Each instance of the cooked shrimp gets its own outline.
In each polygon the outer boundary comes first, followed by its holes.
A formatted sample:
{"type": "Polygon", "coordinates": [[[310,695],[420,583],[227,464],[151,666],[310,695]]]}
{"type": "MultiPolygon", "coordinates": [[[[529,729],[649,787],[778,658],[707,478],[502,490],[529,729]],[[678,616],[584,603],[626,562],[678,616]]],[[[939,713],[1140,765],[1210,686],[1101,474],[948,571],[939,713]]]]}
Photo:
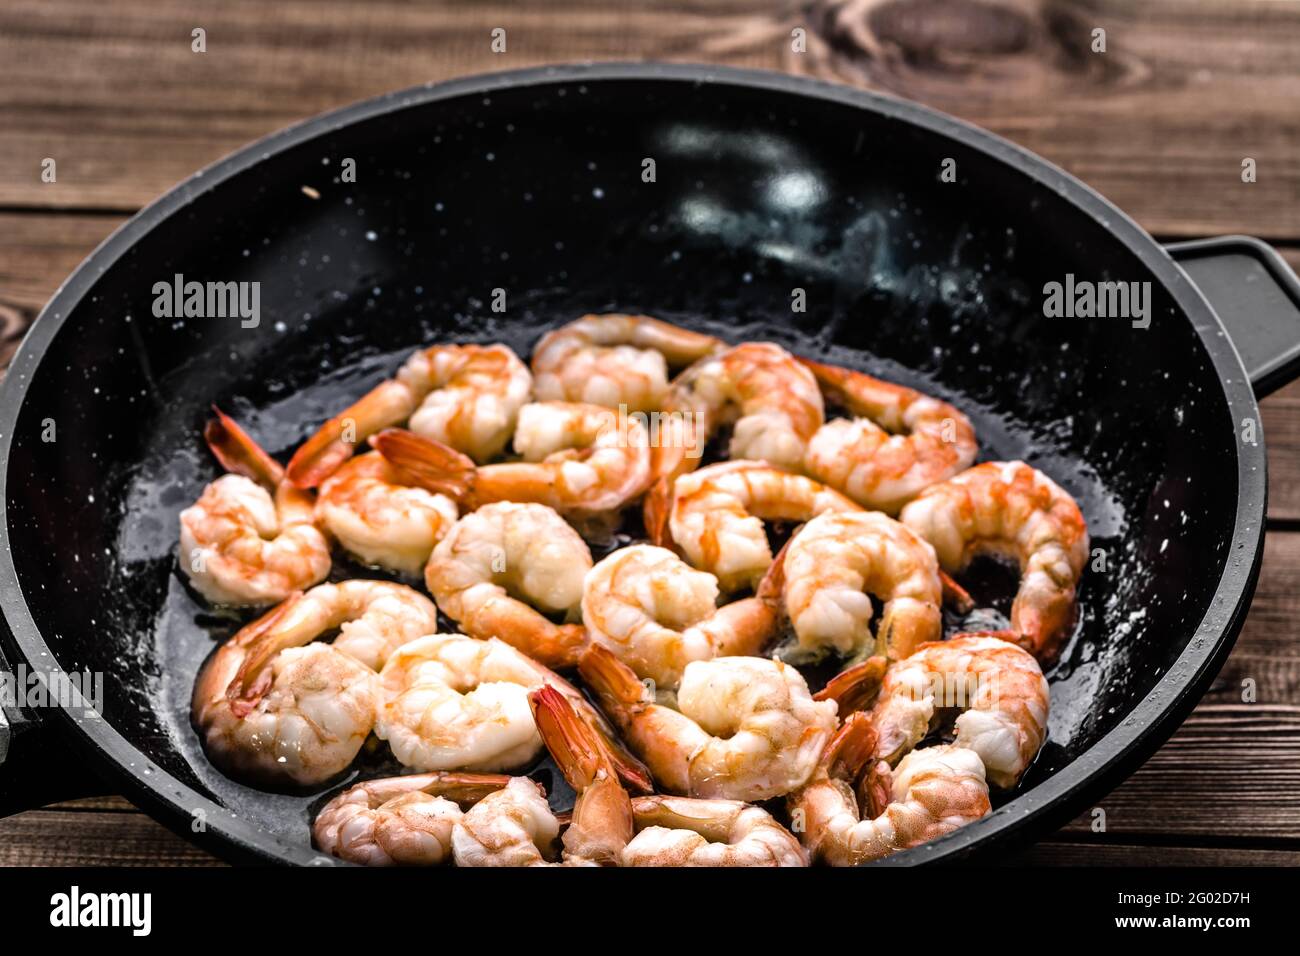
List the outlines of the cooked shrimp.
{"type": "Polygon", "coordinates": [[[648,433],[639,420],[597,405],[558,402],[538,402],[522,406],[513,445],[524,461],[475,466],[470,459],[447,448],[433,449],[407,432],[388,430],[376,436],[376,446],[397,466],[434,484],[457,484],[463,489],[461,499],[469,510],[498,501],[542,503],[563,514],[581,517],[614,513],[644,492],[650,480],[651,454],[648,433]]]}
{"type": "Polygon", "coordinates": [[[619,314],[587,315],[545,334],[534,350],[532,363],[537,399],[582,402],[639,412],[659,410],[668,386],[668,366],[683,367],[722,348],[722,342],[714,337],[681,328],[650,317],[619,314]]]}
{"type": "MultiPolygon", "coordinates": [[[[319,497],[316,503],[316,515],[343,547],[365,563],[405,574],[416,574],[424,567],[434,547],[458,518],[457,503],[440,488],[426,488],[376,451],[351,458],[321,484],[319,497]]],[[[413,444],[428,442],[409,433],[413,444]]]]}
{"type": "Polygon", "coordinates": [[[656,465],[656,477],[672,477],[698,464],[698,453],[721,425],[734,424],[730,445],[730,458],[762,460],[776,467],[801,469],[808,442],[825,419],[822,398],[814,376],[786,351],[776,344],[749,342],[705,358],[688,367],[673,383],[664,401],[670,422],[681,422],[687,434],[673,436],[671,441],[661,442],[662,454],[656,465]]]}
{"type": "Polygon", "coordinates": [[[640,543],[615,551],[594,566],[585,578],[582,602],[583,622],[591,639],[611,651],[640,677],[653,680],[660,688],[675,690],[688,662],[723,656],[758,654],[777,630],[779,619],[779,593],[767,594],[760,584],[760,594],[717,608],[718,586],[713,574],[693,569],[670,550],[640,543]]]}
{"type": "Polygon", "coordinates": [[[291,646],[305,644],[335,629],[340,631],[330,646],[374,670],[379,670],[398,647],[417,637],[437,632],[437,612],[433,603],[421,593],[401,584],[367,579],[355,579],[320,585],[305,592],[293,595],[279,606],[280,615],[267,625],[267,638],[291,646]]]}
{"type": "Polygon", "coordinates": [[[934,549],[907,527],[879,512],[828,513],[811,520],[792,537],[783,554],[784,606],[794,628],[797,643],[786,659],[815,659],[829,650],[841,655],[870,652],[874,648],[894,659],[908,656],[919,644],[942,637],[942,588],[934,549]],[[884,602],[874,638],[868,628],[873,615],[872,594],[884,602]]]}
{"type": "Polygon", "coordinates": [[[632,806],[637,833],[621,853],[621,865],[631,867],[805,867],[808,861],[798,839],[763,809],[739,801],[720,799],[699,799],[659,795],[632,799],[632,806]]]}
{"type": "Polygon", "coordinates": [[[207,424],[204,434],[209,448],[229,473],[206,486],[198,501],[180,514],[180,564],[194,586],[207,600],[220,604],[253,606],[277,603],[296,590],[313,585],[327,577],[331,566],[329,542],[315,524],[312,495],[284,481],[284,469],[260,448],[235,422],[215,408],[216,418],[207,424]]]}
{"type": "Polygon", "coordinates": [[[479,640],[460,633],[423,636],[399,647],[387,661],[380,676],[382,697],[375,726],[376,736],[387,741],[401,764],[419,770],[508,770],[528,764],[543,749],[529,704],[529,691],[549,686],[565,697],[588,726],[607,763],[628,775],[638,790],[649,790],[648,771],[613,741],[612,729],[574,686],[514,648],[498,639],[479,640]]]}
{"type": "Polygon", "coordinates": [[[872,714],[879,741],[878,755],[892,764],[928,735],[941,712],[961,711],[954,724],[955,746],[967,748],[980,755],[990,783],[1002,789],[1014,786],[1039,751],[1047,735],[1050,698],[1048,685],[1034,656],[1014,644],[990,636],[960,635],[950,640],[925,644],[907,659],[892,664],[886,672],[872,714]]]}
{"type": "Polygon", "coordinates": [[[314,637],[301,629],[278,626],[295,608],[292,600],[273,609],[226,641],[205,663],[198,676],[192,698],[191,719],[210,761],[229,776],[253,784],[277,786],[309,786],[321,783],[344,771],[354,758],[372,729],[379,700],[378,677],[372,670],[329,644],[316,643],[301,647],[314,637]]]}
{"type": "Polygon", "coordinates": [[[616,865],[632,834],[632,806],[627,792],[619,782],[617,771],[608,758],[607,751],[589,723],[578,716],[571,700],[549,684],[529,694],[529,698],[540,734],[557,766],[577,795],[570,824],[562,838],[566,862],[584,862],[599,865],[616,865]]]}
{"type": "Polygon", "coordinates": [[[951,477],[972,464],[979,448],[970,420],[954,406],[907,387],[884,381],[860,372],[803,359],[803,364],[813,372],[827,397],[857,417],[853,419],[834,419],[823,425],[809,441],[803,467],[809,474],[839,490],[866,507],[893,515],[926,487],[951,477]]]}
{"type": "Polygon", "coordinates": [[[353,405],[325,423],[295,454],[287,469],[289,480],[302,489],[318,485],[352,455],[356,445],[382,429],[408,422],[411,430],[424,437],[438,441],[483,462],[502,451],[515,427],[518,411],[529,398],[533,380],[525,364],[505,345],[438,345],[415,352],[392,379],[386,380],[353,405]]]}
{"type": "Polygon", "coordinates": [[[685,795],[754,801],[785,794],[806,782],[835,726],[837,705],[832,701],[814,702],[800,673],[779,661],[750,657],[725,657],[688,663],[677,693],[677,710],[645,700],[645,689],[633,671],[600,645],[592,645],[580,661],[579,670],[601,705],[649,767],[656,780],[668,790],[685,795]]]}
{"type": "Polygon", "coordinates": [[[976,555],[991,554],[1017,560],[1021,571],[1020,586],[1012,606],[1010,631],[995,632],[999,637],[1016,642],[1045,662],[1055,658],[1075,619],[1076,590],[1088,554],[1089,540],[1085,519],[1071,496],[1044,474],[1020,461],[982,463],[943,483],[928,488],[902,511],[899,519],[932,544],[945,571],[958,574],[976,555]]]}
{"type": "Polygon", "coordinates": [[[554,624],[545,614],[562,614],[575,621],[579,614],[584,575],[593,567],[590,552],[582,539],[555,511],[541,504],[492,503],[462,517],[435,549],[425,570],[425,582],[441,609],[469,634],[479,638],[498,637],[549,667],[572,666],[588,640],[581,624],[554,624]]]}
{"type": "Polygon", "coordinates": [[[509,784],[509,776],[465,773],[433,773],[378,779],[358,783],[336,796],[319,812],[312,827],[316,846],[322,851],[354,863],[371,866],[436,866],[450,861],[452,831],[466,807],[509,784]]]}
{"type": "Polygon", "coordinates": [[[957,746],[938,745],[908,753],[892,773],[884,762],[874,761],[875,733],[867,714],[851,714],[828,746],[810,783],[789,797],[787,804],[795,829],[815,861],[837,866],[854,866],[927,842],[987,815],[991,809],[982,763],[976,752],[957,746]],[[867,796],[860,808],[854,785],[865,776],[867,796]]]}
{"type": "Polygon", "coordinates": [[[645,510],[647,530],[657,545],[676,544],[694,566],[716,575],[720,586],[726,593],[756,584],[772,563],[772,554],[764,526],[764,521],[806,521],[827,512],[858,512],[860,507],[842,494],[807,477],[782,471],[761,461],[739,461],[718,463],[658,484],[647,499],[645,510]]]}
{"type": "Polygon", "coordinates": [[[527,777],[513,777],[504,788],[486,796],[472,807],[453,827],[452,836],[453,857],[457,867],[515,867],[552,865],[560,824],[547,802],[541,787],[527,777]]]}

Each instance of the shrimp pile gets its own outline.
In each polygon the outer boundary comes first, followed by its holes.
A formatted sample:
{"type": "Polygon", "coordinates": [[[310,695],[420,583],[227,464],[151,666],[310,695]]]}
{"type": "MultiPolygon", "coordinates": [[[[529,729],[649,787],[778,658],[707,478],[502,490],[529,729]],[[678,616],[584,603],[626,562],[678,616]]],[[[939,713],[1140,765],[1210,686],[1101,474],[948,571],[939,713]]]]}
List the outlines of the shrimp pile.
{"type": "Polygon", "coordinates": [[[203,433],[222,474],[180,516],[178,565],[195,600],[253,617],[212,651],[195,678],[190,718],[211,764],[234,780],[271,791],[321,793],[311,837],[320,853],[363,866],[698,867],[857,865],[917,847],[980,819],[1024,782],[1048,735],[1051,691],[1044,673],[1072,633],[1089,541],[1083,513],[1064,489],[1025,462],[973,463],[980,449],[972,420],[951,404],[905,386],[757,341],[732,343],[640,314],[585,315],[540,337],[526,363],[505,344],[428,344],[346,409],[326,409],[284,467],[220,411],[203,433]],[[1017,563],[1021,579],[1005,630],[945,634],[944,603],[965,614],[978,600],[957,579],[982,554],[1017,563]]]}

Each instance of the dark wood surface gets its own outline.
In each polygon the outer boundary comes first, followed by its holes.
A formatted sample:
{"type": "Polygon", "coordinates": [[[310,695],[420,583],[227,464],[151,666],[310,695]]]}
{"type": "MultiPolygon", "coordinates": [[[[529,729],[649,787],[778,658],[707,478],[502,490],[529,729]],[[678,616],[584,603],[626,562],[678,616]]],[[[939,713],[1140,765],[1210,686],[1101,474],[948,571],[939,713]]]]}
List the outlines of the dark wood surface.
{"type": "MultiPolygon", "coordinates": [[[[1268,238],[1300,267],[1300,0],[866,0],[607,2],[444,3],[266,0],[7,0],[0,8],[0,361],[5,363],[38,310],[78,262],[131,213],[194,171],[249,141],[300,119],[390,89],[472,73],[586,59],[655,59],[711,62],[791,71],[910,97],[988,127],[1057,162],[1112,199],[1160,239],[1243,232],[1268,238]],[[490,53],[490,30],[507,29],[507,53],[490,53]],[[58,162],[58,183],[39,181],[45,156],[58,162]],[[207,30],[208,53],[190,52],[193,28],[207,30]],[[1245,157],[1257,160],[1258,182],[1240,181],[1245,157]],[[1107,53],[1090,51],[1093,29],[1106,30],[1107,53]],[[790,49],[794,29],[807,30],[807,53],[790,49]]],[[[1018,859],[1055,865],[1180,863],[1238,865],[1300,865],[1300,386],[1290,386],[1262,403],[1270,460],[1269,531],[1259,591],[1239,643],[1211,690],[1179,732],[1138,773],[1103,800],[1107,832],[1094,833],[1088,813],[1018,859]],[[1240,686],[1247,677],[1257,682],[1258,701],[1242,703],[1240,686]]],[[[207,864],[215,861],[115,796],[53,806],[0,821],[0,864],[207,864]]]]}

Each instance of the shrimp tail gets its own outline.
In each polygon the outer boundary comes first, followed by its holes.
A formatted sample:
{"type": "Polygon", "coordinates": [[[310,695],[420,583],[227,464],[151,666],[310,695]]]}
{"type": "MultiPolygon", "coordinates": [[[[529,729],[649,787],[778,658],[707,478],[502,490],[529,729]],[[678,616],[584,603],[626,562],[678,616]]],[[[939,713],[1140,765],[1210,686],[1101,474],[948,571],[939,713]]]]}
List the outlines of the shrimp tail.
{"type": "Polygon", "coordinates": [[[820,769],[833,779],[854,780],[872,763],[878,740],[878,735],[870,716],[860,711],[849,715],[827,744],[821,758],[820,769]]]}
{"type": "Polygon", "coordinates": [[[794,534],[792,534],[779,551],[755,588],[755,596],[760,600],[774,607],[783,607],[782,598],[786,582],[785,571],[786,556],[794,534]]]}
{"type": "Polygon", "coordinates": [[[316,487],[353,455],[355,445],[381,429],[405,421],[414,410],[415,402],[409,388],[398,381],[389,380],[382,383],[345,411],[329,420],[296,451],[285,471],[289,481],[299,488],[316,487]]]}
{"type": "Polygon", "coordinates": [[[494,635],[552,670],[567,670],[576,666],[591,640],[582,624],[567,624],[555,625],[543,619],[541,627],[525,631],[516,628],[508,621],[498,627],[490,628],[494,635]]]}
{"type": "Polygon", "coordinates": [[[645,703],[646,687],[637,677],[635,672],[604,647],[593,642],[578,661],[579,673],[595,694],[603,709],[616,719],[616,723],[624,723],[620,718],[629,717],[645,703]]]}
{"type": "Polygon", "coordinates": [[[578,792],[593,784],[601,772],[611,776],[616,772],[604,747],[588,723],[579,718],[566,698],[553,686],[547,684],[529,694],[529,701],[537,729],[545,745],[568,783],[578,792]]]}
{"type": "Polygon", "coordinates": [[[883,813],[892,801],[893,771],[885,760],[871,760],[858,776],[857,793],[858,802],[864,818],[873,819],[883,813]]]}
{"type": "Polygon", "coordinates": [[[943,601],[961,614],[968,614],[976,607],[976,603],[967,590],[960,585],[956,580],[945,571],[940,568],[939,575],[943,591],[943,601]]]}
{"type": "Polygon", "coordinates": [[[664,477],[655,482],[645,497],[643,507],[643,521],[648,539],[655,545],[677,551],[676,546],[672,539],[669,523],[673,502],[673,480],[669,477],[664,477]]]}
{"type": "Polygon", "coordinates": [[[568,782],[578,793],[571,824],[563,837],[568,852],[596,862],[615,863],[622,848],[631,840],[633,825],[631,801],[626,791],[618,781],[618,775],[604,742],[588,723],[579,718],[568,700],[552,686],[546,685],[528,695],[536,725],[542,739],[568,782]]]}
{"type": "Polygon", "coordinates": [[[756,587],[754,596],[729,603],[718,609],[713,617],[702,629],[711,634],[715,642],[717,656],[761,656],[778,634],[784,614],[782,596],[784,585],[784,546],[756,587]]]}
{"type": "Polygon", "coordinates": [[[471,459],[443,443],[422,437],[404,429],[388,428],[371,437],[369,442],[402,477],[408,484],[445,495],[470,508],[476,467],[471,459]]]}
{"type": "Polygon", "coordinates": [[[626,787],[640,795],[654,792],[654,783],[648,767],[633,755],[617,738],[602,730],[595,728],[597,736],[618,777],[626,787]]]}
{"type": "MultiPolygon", "coordinates": [[[[265,689],[258,678],[265,670],[268,662],[287,645],[277,628],[305,596],[304,592],[298,590],[285,600],[240,630],[231,640],[232,645],[244,648],[243,658],[238,669],[226,690],[227,697],[233,701],[256,703],[265,689]]],[[[293,634],[292,643],[298,643],[297,636],[293,634]]]]}
{"type": "Polygon", "coordinates": [[[211,409],[216,417],[207,423],[204,430],[205,441],[215,457],[227,472],[247,477],[273,492],[282,480],[285,473],[284,468],[257,444],[236,422],[214,405],[211,409]]]}
{"type": "Polygon", "coordinates": [[[875,819],[891,803],[892,771],[885,761],[876,759],[879,737],[874,722],[867,713],[857,712],[848,716],[826,746],[819,765],[818,775],[855,784],[862,819],[875,819]]]}
{"type": "Polygon", "coordinates": [[[835,700],[839,706],[839,714],[844,715],[860,711],[869,706],[878,694],[888,666],[888,659],[881,655],[876,655],[845,669],[830,680],[813,698],[818,701],[835,700]]]}

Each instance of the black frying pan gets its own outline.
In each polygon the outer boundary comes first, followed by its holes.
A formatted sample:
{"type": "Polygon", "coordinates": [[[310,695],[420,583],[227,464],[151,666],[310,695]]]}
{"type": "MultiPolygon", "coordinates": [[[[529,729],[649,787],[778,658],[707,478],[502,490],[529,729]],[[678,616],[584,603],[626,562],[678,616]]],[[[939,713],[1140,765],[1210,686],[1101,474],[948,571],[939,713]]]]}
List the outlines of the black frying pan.
{"type": "Polygon", "coordinates": [[[0,526],[0,587],[10,668],[103,672],[106,694],[99,717],[79,706],[9,711],[2,793],[9,807],[58,796],[74,754],[91,754],[119,785],[167,824],[228,857],[300,863],[325,860],[308,845],[308,817],[322,797],[265,795],[225,779],[204,760],[188,722],[189,689],[200,662],[239,622],[213,613],[186,591],[176,570],[177,515],[218,472],[199,436],[214,401],[282,457],[328,416],[389,373],[413,347],[437,341],[505,341],[525,356],[544,328],[594,310],[642,311],[738,340],[762,338],[928,390],[960,404],[977,424],[984,459],[1024,457],[1077,496],[1109,568],[1085,575],[1079,625],[1054,671],[1050,741],[1025,783],[986,819],[893,861],[952,859],[1045,832],[1117,782],[1172,732],[1216,672],[1239,630],[1258,574],[1265,509],[1265,456],[1255,396],[1293,375],[1300,336],[1294,277],[1268,249],[1245,238],[1163,249],[1120,212],[1067,174],[998,138],[914,105],[786,76],[700,67],[620,65],[524,71],[400,92],[313,120],[249,147],[176,188],[109,238],[54,296],[15,357],[0,399],[5,514],[0,526]],[[181,273],[188,280],[261,282],[261,321],[154,318],[154,284],[181,273]],[[1151,321],[1044,317],[1043,285],[1066,278],[1151,282],[1151,321]],[[356,183],[338,182],[342,159],[356,160],[356,183]],[[792,289],[805,290],[807,312],[791,312],[792,289]],[[493,289],[505,289],[507,312],[492,312],[493,289]],[[956,183],[940,177],[944,159],[956,160],[956,183]]]}

